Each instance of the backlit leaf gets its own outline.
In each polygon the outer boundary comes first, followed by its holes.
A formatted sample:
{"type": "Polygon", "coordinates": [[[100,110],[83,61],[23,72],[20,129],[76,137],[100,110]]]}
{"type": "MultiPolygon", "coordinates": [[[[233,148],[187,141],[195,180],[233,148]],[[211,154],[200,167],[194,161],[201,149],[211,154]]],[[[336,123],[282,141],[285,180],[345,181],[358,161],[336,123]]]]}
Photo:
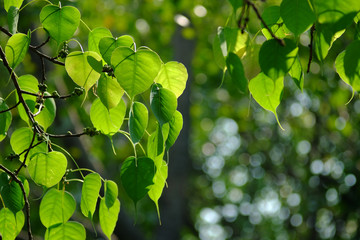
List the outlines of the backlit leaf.
{"type": "MultiPolygon", "coordinates": [[[[281,39],[285,37],[289,31],[284,24],[283,20],[280,15],[280,6],[272,6],[265,8],[265,9],[261,16],[268,27],[269,27],[276,37],[281,38],[281,39]]],[[[267,39],[271,39],[273,38],[268,30],[261,24],[262,28],[262,32],[267,39]]]]}
{"type": "Polygon", "coordinates": [[[106,236],[110,239],[113,232],[114,231],[120,210],[120,201],[116,198],[114,203],[109,209],[107,206],[105,202],[106,201],[103,197],[100,202],[99,216],[100,224],[102,230],[106,236]]]}
{"type": "Polygon", "coordinates": [[[10,7],[13,6],[19,9],[21,6],[23,2],[23,0],[4,0],[4,9],[7,11],[9,11],[10,7]]]}
{"type": "Polygon", "coordinates": [[[130,136],[133,142],[135,143],[139,142],[144,134],[148,124],[148,111],[145,105],[139,102],[134,102],[130,110],[129,124],[129,128],[130,136]]]}
{"type": "Polygon", "coordinates": [[[28,50],[30,43],[30,38],[29,36],[22,33],[17,33],[10,37],[5,48],[5,54],[7,58],[10,67],[14,69],[16,67],[22,62],[28,50]]]}
{"type": "Polygon", "coordinates": [[[112,37],[112,34],[109,29],[101,27],[99,27],[94,29],[89,33],[88,40],[88,47],[89,51],[92,51],[97,53],[100,54],[99,45],[100,40],[105,37],[112,37]]]}
{"type": "Polygon", "coordinates": [[[16,224],[16,235],[18,235],[21,231],[24,225],[25,221],[25,216],[23,212],[24,211],[19,211],[15,214],[16,224]]]}
{"type": "Polygon", "coordinates": [[[151,109],[155,116],[161,125],[170,121],[177,107],[177,99],[175,94],[171,91],[162,87],[162,86],[158,84],[154,84],[151,89],[150,98],[150,103],[151,109]]]}
{"type": "Polygon", "coordinates": [[[97,93],[101,101],[106,108],[109,109],[116,107],[119,103],[124,93],[124,91],[120,86],[116,79],[112,77],[108,76],[104,73],[102,73],[100,78],[98,82],[97,93]]]}
{"type": "MultiPolygon", "coordinates": [[[[12,119],[12,115],[10,111],[6,111],[8,112],[0,113],[0,142],[6,137],[8,129],[9,129],[12,119]]],[[[8,109],[8,107],[3,99],[0,96],[0,112],[4,110],[8,109]]]]}
{"type": "Polygon", "coordinates": [[[81,201],[80,207],[81,205],[81,211],[85,217],[92,219],[94,213],[96,208],[97,198],[98,200],[99,193],[101,186],[101,179],[99,174],[95,173],[89,173],[84,179],[82,190],[81,201]]]}
{"type": "Polygon", "coordinates": [[[16,222],[14,213],[8,208],[2,208],[0,211],[0,233],[2,237],[2,239],[7,240],[14,240],[16,237],[16,233],[17,231],[16,226],[16,222]]]}
{"type": "Polygon", "coordinates": [[[313,0],[315,11],[317,15],[318,22],[322,24],[325,23],[333,23],[337,22],[342,19],[347,18],[348,15],[350,15],[349,19],[353,19],[356,15],[357,13],[360,9],[360,2],[357,0],[349,0],[345,1],[341,0],[325,0],[327,1],[319,0],[313,0]]]}
{"type": "Polygon", "coordinates": [[[102,56],[106,63],[111,64],[111,56],[114,50],[119,47],[123,46],[124,47],[132,47],[130,46],[134,45],[134,41],[132,37],[128,35],[124,35],[117,38],[109,37],[105,37],[100,40],[99,45],[99,50],[102,56]]]}
{"type": "Polygon", "coordinates": [[[85,240],[86,238],[86,233],[85,228],[81,224],[77,222],[70,221],[63,224],[48,228],[45,233],[45,240],[85,240]]]}
{"type": "Polygon", "coordinates": [[[301,91],[303,91],[304,81],[304,75],[300,61],[299,57],[297,57],[294,63],[289,72],[290,77],[291,76],[295,83],[301,91]]]}
{"type": "Polygon", "coordinates": [[[166,149],[169,150],[170,148],[175,142],[180,133],[181,130],[183,126],[183,119],[182,115],[179,111],[175,111],[173,116],[169,123],[169,131],[168,136],[166,140],[166,149]]]}

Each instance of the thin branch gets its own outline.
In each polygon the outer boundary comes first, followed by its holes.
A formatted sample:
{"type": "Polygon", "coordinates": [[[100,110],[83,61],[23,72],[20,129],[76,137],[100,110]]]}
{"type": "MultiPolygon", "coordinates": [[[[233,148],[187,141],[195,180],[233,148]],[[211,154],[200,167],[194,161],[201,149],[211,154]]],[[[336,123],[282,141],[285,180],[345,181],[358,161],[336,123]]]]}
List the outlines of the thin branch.
{"type": "Polygon", "coordinates": [[[0,114],[11,110],[17,107],[20,103],[20,101],[18,101],[15,105],[5,110],[0,111],[0,114]]]}
{"type": "Polygon", "coordinates": [[[43,57],[40,57],[41,61],[42,71],[42,76],[41,83],[44,84],[46,80],[46,73],[44,59],[43,57]]]}
{"type": "Polygon", "coordinates": [[[313,53],[313,41],[315,28],[315,24],[313,24],[310,31],[310,37],[309,52],[310,50],[309,55],[309,59],[307,69],[307,73],[309,73],[310,69],[311,61],[312,63],[313,53]]]}
{"type": "Polygon", "coordinates": [[[0,169],[1,169],[11,176],[14,181],[19,184],[20,187],[24,198],[26,210],[27,224],[28,239],[32,240],[33,238],[32,232],[31,231],[30,212],[30,206],[26,193],[24,186],[20,179],[12,172],[8,169],[2,165],[0,163],[0,169]]]}
{"type": "MultiPolygon", "coordinates": [[[[69,98],[73,96],[77,96],[76,95],[75,93],[70,93],[72,94],[64,95],[45,95],[41,97],[44,99],[52,98],[55,99],[64,99],[69,98]]],[[[28,91],[22,90],[20,91],[24,94],[35,96],[38,97],[40,96],[39,93],[33,93],[28,91]]]]}
{"type": "Polygon", "coordinates": [[[256,14],[258,18],[266,29],[268,30],[272,37],[276,40],[283,46],[285,46],[285,44],[284,40],[277,37],[275,35],[273,32],[265,22],[261,16],[259,12],[254,3],[253,3],[249,0],[245,0],[247,4],[251,6],[256,14]]]}
{"type": "Polygon", "coordinates": [[[0,30],[4,33],[10,37],[13,35],[6,29],[0,26],[0,30]]]}
{"type": "Polygon", "coordinates": [[[52,138],[66,138],[75,137],[79,137],[83,135],[90,135],[86,132],[81,132],[83,133],[71,134],[73,133],[63,134],[58,134],[60,135],[54,134],[45,134],[48,136],[52,138]]]}
{"type": "Polygon", "coordinates": [[[33,136],[29,147],[28,147],[24,157],[24,159],[22,163],[18,169],[16,170],[15,171],[15,175],[19,175],[18,174],[21,169],[21,168],[25,166],[28,155],[30,151],[35,140],[36,135],[36,131],[34,131],[33,134],[33,136]]]}
{"type": "Polygon", "coordinates": [[[34,46],[34,49],[39,49],[40,48],[49,42],[50,38],[50,35],[44,42],[37,46],[34,46]]]}
{"type": "MultiPolygon", "coordinates": [[[[41,141],[31,146],[30,149],[32,149],[44,142],[45,141],[41,141]]],[[[25,150],[18,154],[18,156],[20,156],[28,151],[28,149],[25,149],[25,150]]]]}

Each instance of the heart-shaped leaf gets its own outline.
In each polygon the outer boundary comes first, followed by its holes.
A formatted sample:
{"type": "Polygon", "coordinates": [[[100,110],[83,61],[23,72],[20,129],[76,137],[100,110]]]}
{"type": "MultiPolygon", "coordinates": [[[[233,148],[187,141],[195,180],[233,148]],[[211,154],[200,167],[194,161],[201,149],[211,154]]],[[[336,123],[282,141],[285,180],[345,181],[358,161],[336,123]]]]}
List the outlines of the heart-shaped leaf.
{"type": "Polygon", "coordinates": [[[80,12],[76,8],[71,6],[67,6],[61,7],[53,5],[48,5],[43,7],[40,13],[40,21],[45,29],[51,37],[59,44],[71,38],[79,25],[80,21],[80,12]]]}
{"type": "Polygon", "coordinates": [[[133,142],[134,143],[135,143],[139,142],[144,134],[148,124],[148,111],[145,105],[139,102],[134,102],[130,110],[129,124],[129,128],[130,136],[133,142]]]}
{"type": "Polygon", "coordinates": [[[82,87],[87,91],[93,86],[100,77],[99,69],[102,69],[102,60],[100,56],[95,52],[89,52],[91,51],[85,52],[76,51],[71,53],[66,57],[65,64],[65,68],[68,74],[74,82],[78,85],[82,87]]]}
{"type": "Polygon", "coordinates": [[[16,34],[17,30],[18,23],[19,19],[19,9],[17,7],[13,6],[12,5],[9,9],[7,17],[9,28],[9,32],[12,34],[16,34]]]}
{"type": "MultiPolygon", "coordinates": [[[[1,113],[0,116],[0,142],[6,137],[8,129],[9,129],[12,119],[12,115],[10,111],[6,111],[8,112],[1,113]]],[[[5,102],[1,97],[0,100],[0,112],[5,110],[9,108],[8,107],[5,102]]]]}
{"type": "Polygon", "coordinates": [[[102,230],[106,236],[110,239],[113,232],[114,231],[120,210],[120,201],[116,198],[113,205],[109,208],[106,204],[106,200],[105,199],[101,199],[100,204],[99,215],[100,225],[102,230]]]}
{"type": "Polygon", "coordinates": [[[107,208],[111,208],[115,202],[117,198],[118,194],[118,187],[116,183],[110,180],[106,180],[105,183],[105,201],[107,208]]]}
{"type": "MultiPolygon", "coordinates": [[[[266,24],[272,31],[275,35],[276,37],[280,38],[284,38],[289,32],[289,31],[283,23],[283,20],[280,15],[280,6],[272,6],[265,8],[265,9],[261,16],[266,24]]],[[[262,32],[267,39],[271,39],[273,38],[269,31],[261,24],[262,30],[262,32]]]]}
{"type": "Polygon", "coordinates": [[[111,63],[114,68],[114,72],[117,79],[123,89],[127,92],[132,100],[135,96],[149,89],[155,78],[157,76],[161,66],[161,61],[158,55],[152,51],[143,49],[139,50],[135,52],[131,49],[126,47],[119,47],[113,51],[111,63]]]}
{"type": "Polygon", "coordinates": [[[42,185],[49,188],[53,186],[59,182],[65,174],[67,166],[67,159],[63,154],[59,152],[54,151],[47,153],[38,153],[32,156],[31,160],[28,166],[28,170],[31,177],[36,184],[42,185]]]}
{"type": "Polygon", "coordinates": [[[106,108],[109,109],[116,107],[119,103],[124,93],[124,91],[120,86],[116,79],[112,77],[110,77],[104,73],[102,73],[100,78],[98,82],[97,93],[101,101],[106,108]]]}
{"type": "Polygon", "coordinates": [[[100,40],[105,37],[112,37],[112,34],[109,29],[101,27],[99,27],[94,29],[89,33],[88,40],[88,47],[89,51],[93,51],[99,54],[100,54],[99,45],[100,40]]]}
{"type": "Polygon", "coordinates": [[[156,83],[160,83],[163,87],[170,90],[175,94],[177,98],[182,94],[186,86],[186,82],[188,78],[188,75],[186,67],[181,63],[173,61],[162,65],[162,66],[158,75],[155,80],[156,83]]]}
{"type": "Polygon", "coordinates": [[[0,234],[4,240],[14,240],[16,237],[16,222],[14,213],[8,208],[2,208],[0,211],[0,234]]]}
{"type": "Polygon", "coordinates": [[[23,211],[19,211],[15,214],[16,224],[16,235],[18,235],[21,231],[24,225],[25,221],[25,217],[23,211]]]}
{"type": "Polygon", "coordinates": [[[9,39],[6,46],[5,47],[5,54],[7,58],[10,67],[14,69],[16,67],[22,62],[28,50],[30,43],[30,36],[22,33],[18,33],[13,35],[12,35],[9,39]]]}
{"type": "MultiPolygon", "coordinates": [[[[7,174],[3,172],[3,173],[0,174],[0,193],[2,197],[4,203],[6,207],[10,209],[14,214],[23,209],[25,203],[22,191],[18,183],[17,183],[10,178],[7,174]]],[[[25,190],[28,196],[29,190],[29,186],[28,181],[24,178],[22,177],[20,178],[23,183],[25,190]]]]}
{"type": "Polygon", "coordinates": [[[8,12],[11,7],[12,6],[13,6],[19,9],[21,6],[23,2],[23,0],[4,0],[4,9],[8,12]]]}
{"type": "Polygon", "coordinates": [[[315,0],[311,2],[314,6],[317,17],[318,22],[322,24],[325,23],[334,23],[344,19],[347,16],[351,23],[353,21],[352,20],[360,10],[360,2],[357,0],[349,0],[345,1],[341,0],[330,0],[326,1],[320,0],[315,0]]]}
{"type": "Polygon", "coordinates": [[[150,189],[151,185],[153,185],[153,180],[155,173],[156,169],[153,160],[149,158],[145,157],[140,157],[136,159],[135,157],[128,157],[123,163],[121,168],[120,175],[123,187],[128,195],[133,201],[135,205],[142,198],[147,194],[150,189]]]}
{"type": "Polygon", "coordinates": [[[165,145],[166,143],[166,150],[169,150],[170,148],[175,142],[180,133],[181,130],[183,126],[183,119],[182,115],[179,111],[175,111],[171,120],[169,123],[169,131],[167,139],[165,145]]]}
{"type": "Polygon", "coordinates": [[[297,56],[298,49],[293,41],[289,39],[285,39],[285,46],[282,46],[276,39],[271,39],[262,44],[259,54],[259,63],[261,68],[264,73],[272,79],[275,80],[281,77],[285,76],[285,74],[289,72],[290,69],[296,60],[297,56]]]}
{"type": "Polygon", "coordinates": [[[42,199],[40,205],[39,211],[40,219],[43,225],[48,228],[57,224],[62,223],[66,223],[70,218],[73,214],[76,208],[76,201],[70,193],[52,188],[45,195],[42,199]]]}
{"type": "Polygon", "coordinates": [[[177,99],[175,94],[171,91],[162,87],[160,84],[154,84],[152,87],[150,97],[150,104],[152,111],[157,119],[161,125],[170,121],[177,107],[177,99]]]}
{"type": "Polygon", "coordinates": [[[89,218],[92,219],[94,213],[96,208],[97,198],[98,200],[99,193],[101,186],[101,179],[99,174],[95,173],[91,173],[85,176],[82,189],[81,204],[80,203],[81,208],[81,211],[84,216],[89,218]]]}
{"type": "Polygon", "coordinates": [[[120,102],[117,106],[109,110],[104,106],[100,100],[101,99],[96,99],[93,103],[90,112],[90,117],[91,121],[96,129],[100,130],[103,134],[111,136],[118,132],[123,122],[126,112],[126,106],[124,101],[122,99],[120,102]]]}
{"type": "Polygon", "coordinates": [[[86,231],[84,227],[84,226],[77,222],[70,221],[63,224],[48,228],[45,233],[45,240],[85,240],[86,238],[86,231]]]}
{"type": "Polygon", "coordinates": [[[131,36],[127,35],[124,35],[118,38],[108,37],[106,37],[102,38],[99,43],[99,49],[102,56],[106,63],[111,64],[111,56],[114,50],[119,47],[123,46],[124,47],[132,47],[130,46],[134,45],[134,40],[131,36]]]}

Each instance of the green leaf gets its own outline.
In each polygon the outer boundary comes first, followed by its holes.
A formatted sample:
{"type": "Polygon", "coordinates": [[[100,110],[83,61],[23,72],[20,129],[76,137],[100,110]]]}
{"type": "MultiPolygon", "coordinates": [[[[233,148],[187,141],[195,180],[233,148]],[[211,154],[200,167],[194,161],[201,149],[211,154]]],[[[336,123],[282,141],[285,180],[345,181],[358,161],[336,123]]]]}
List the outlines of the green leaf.
{"type": "Polygon", "coordinates": [[[107,208],[111,208],[115,202],[118,196],[118,187],[116,183],[110,180],[106,180],[105,183],[105,192],[104,196],[106,205],[107,208]]]}
{"type": "Polygon", "coordinates": [[[45,195],[42,199],[40,205],[39,211],[40,219],[43,225],[47,228],[56,225],[60,223],[66,223],[70,218],[73,214],[76,208],[76,201],[70,193],[52,188],[45,195]]]}
{"type": "Polygon", "coordinates": [[[11,7],[12,6],[13,6],[19,9],[21,6],[23,2],[23,0],[4,0],[4,9],[8,12],[11,7]]]}
{"type": "Polygon", "coordinates": [[[135,96],[145,91],[150,87],[158,73],[160,69],[161,65],[161,61],[158,55],[152,51],[144,49],[139,50],[135,52],[131,49],[126,47],[119,47],[113,51],[111,62],[114,68],[114,72],[117,79],[123,89],[127,92],[132,100],[135,96]]]}
{"type": "Polygon", "coordinates": [[[160,71],[158,75],[155,80],[156,83],[160,83],[163,87],[170,90],[175,94],[177,98],[182,94],[185,89],[186,85],[186,82],[188,78],[188,75],[186,67],[181,63],[174,61],[170,61],[172,62],[167,62],[166,64],[162,64],[160,71]]]}
{"type": "Polygon", "coordinates": [[[133,143],[137,143],[140,141],[144,134],[148,124],[148,111],[145,105],[139,102],[133,102],[132,106],[130,110],[130,115],[128,125],[129,123],[129,130],[131,139],[133,143]]]}
{"type": "Polygon", "coordinates": [[[283,20],[287,28],[291,31],[297,36],[304,32],[316,21],[316,17],[312,9],[309,4],[308,0],[282,0],[280,7],[280,13],[283,20]]]}
{"type": "MultiPolygon", "coordinates": [[[[271,30],[274,34],[277,37],[282,39],[283,38],[287,35],[289,31],[284,24],[283,20],[280,16],[280,6],[272,6],[265,8],[265,9],[261,16],[266,24],[271,30]]],[[[262,30],[262,32],[267,39],[271,39],[273,38],[270,33],[264,26],[265,25],[261,24],[262,30]]]]}
{"type": "MultiPolygon", "coordinates": [[[[11,111],[6,111],[8,112],[0,113],[0,142],[6,137],[7,133],[8,130],[12,121],[12,116],[11,111]]],[[[3,99],[0,96],[0,112],[4,110],[8,109],[8,107],[3,99]]]]}
{"type": "Polygon", "coordinates": [[[161,159],[159,160],[160,164],[157,164],[157,170],[153,180],[154,184],[152,185],[148,194],[151,200],[155,203],[158,215],[161,224],[160,215],[158,200],[159,200],[161,196],[166,183],[166,180],[168,176],[168,166],[166,162],[161,159]]]}
{"type": "Polygon", "coordinates": [[[103,105],[99,98],[97,98],[93,103],[91,107],[90,113],[90,117],[91,121],[96,129],[100,130],[103,134],[111,136],[118,132],[123,122],[125,114],[126,114],[126,107],[125,103],[122,99],[117,106],[109,110],[103,105]]]}
{"type": "MultiPolygon", "coordinates": [[[[228,53],[232,52],[237,54],[240,57],[244,55],[248,42],[249,38],[248,33],[244,32],[243,34],[239,28],[221,27],[219,27],[218,30],[217,36],[218,42],[216,39],[215,43],[218,44],[217,48],[220,48],[222,59],[217,63],[223,64],[225,67],[225,59],[228,55],[228,53]]],[[[213,49],[217,51],[215,51],[215,56],[219,56],[221,54],[217,52],[220,50],[218,49],[213,49]]]]}
{"type": "Polygon", "coordinates": [[[24,225],[25,221],[25,217],[23,211],[19,211],[15,214],[16,224],[16,235],[18,235],[21,231],[24,225]]]}
{"type": "Polygon", "coordinates": [[[271,39],[262,44],[259,54],[259,63],[261,68],[264,73],[272,79],[275,80],[286,75],[289,71],[296,59],[297,55],[298,49],[294,42],[289,39],[285,39],[285,46],[282,46],[276,39],[271,39]]]}
{"type": "Polygon", "coordinates": [[[128,195],[133,201],[135,205],[141,199],[147,194],[153,184],[153,180],[155,173],[156,169],[153,160],[147,157],[140,157],[136,159],[135,157],[128,157],[123,163],[121,168],[120,175],[123,187],[128,195]]]}
{"type": "Polygon", "coordinates": [[[290,77],[291,76],[295,83],[301,91],[303,91],[304,81],[304,75],[301,64],[299,57],[297,57],[294,63],[289,72],[290,77]]]}
{"type": "Polygon", "coordinates": [[[67,159],[63,154],[59,152],[54,151],[47,153],[38,153],[32,156],[30,162],[28,166],[28,170],[31,177],[36,184],[42,185],[48,188],[52,187],[60,181],[64,175],[66,171],[67,165],[67,159]]]}
{"type": "Polygon", "coordinates": [[[7,17],[9,28],[9,32],[12,34],[16,34],[17,30],[18,23],[19,19],[19,9],[17,7],[13,6],[12,5],[9,9],[7,17]]]}
{"type": "Polygon", "coordinates": [[[276,109],[280,103],[281,94],[284,86],[282,77],[274,81],[261,72],[256,77],[251,80],[249,84],[249,88],[250,92],[257,103],[265,109],[273,112],[280,127],[282,128],[279,121],[277,116],[276,109]]]}
{"type": "Polygon", "coordinates": [[[69,6],[60,7],[53,5],[48,5],[43,7],[40,13],[40,21],[44,28],[48,33],[50,37],[54,39],[58,44],[58,45],[64,41],[68,40],[72,37],[80,23],[80,13],[75,7],[69,6]]]}
{"type": "Polygon", "coordinates": [[[130,47],[135,44],[134,43],[134,39],[130,36],[128,35],[124,35],[118,38],[108,37],[106,37],[102,38],[99,43],[99,50],[102,56],[106,63],[111,64],[111,56],[114,50],[119,47],[130,47]]]}
{"type": "Polygon", "coordinates": [[[30,43],[30,38],[29,36],[22,33],[17,33],[10,37],[5,48],[5,54],[7,58],[10,67],[14,69],[16,67],[22,62],[28,50],[30,43]]]}
{"type": "Polygon", "coordinates": [[[102,69],[101,57],[95,52],[89,52],[91,51],[85,52],[76,51],[71,53],[66,57],[65,62],[65,68],[68,74],[74,82],[78,85],[82,87],[87,91],[93,86],[100,77],[101,74],[97,71],[95,71],[99,69],[98,68],[102,69]],[[96,65],[90,64],[88,60],[93,59],[96,65]]]}
{"type": "Polygon", "coordinates": [[[150,106],[156,118],[159,122],[161,125],[170,121],[177,107],[177,99],[175,94],[171,91],[162,87],[160,84],[154,84],[152,87],[150,95],[150,106]]]}
{"type": "Polygon", "coordinates": [[[107,207],[105,199],[101,199],[100,203],[99,216],[100,225],[102,230],[106,236],[110,239],[113,232],[114,231],[120,210],[120,201],[116,198],[113,205],[109,208],[107,207]]]}
{"type": "Polygon", "coordinates": [[[183,126],[183,119],[182,115],[179,111],[175,111],[173,116],[170,122],[169,123],[169,131],[168,136],[166,140],[166,150],[169,150],[170,148],[175,142],[180,133],[181,130],[183,126]]]}
{"type": "MultiPolygon", "coordinates": [[[[49,98],[45,99],[42,111],[36,116],[35,117],[35,121],[37,121],[39,125],[40,125],[44,128],[45,132],[49,126],[50,127],[55,119],[56,113],[56,106],[55,102],[53,98],[49,98]]],[[[51,95],[47,92],[45,92],[44,94],[45,96],[49,96],[51,95]]],[[[36,110],[33,112],[37,112],[39,110],[35,108],[34,110],[36,110]]]]}
{"type": "MultiPolygon", "coordinates": [[[[2,197],[4,203],[6,207],[10,209],[14,214],[19,211],[23,209],[25,203],[22,191],[18,183],[11,179],[7,174],[3,172],[3,173],[0,174],[0,193],[2,197]]],[[[23,184],[27,191],[26,190],[27,195],[29,191],[29,186],[28,182],[25,178],[21,178],[23,184]]]]}
{"type": "Polygon", "coordinates": [[[244,69],[242,63],[240,59],[237,55],[233,53],[229,53],[226,59],[226,63],[228,71],[235,86],[244,94],[247,90],[248,80],[246,79],[244,69]]]}
{"type": "Polygon", "coordinates": [[[353,19],[356,15],[359,10],[360,12],[360,2],[357,0],[349,0],[345,1],[341,0],[325,0],[327,1],[319,0],[313,0],[313,3],[317,17],[318,22],[322,24],[325,23],[334,23],[339,21],[350,16],[350,19],[353,19]]]}
{"type": "Polygon", "coordinates": [[[112,37],[112,34],[109,29],[101,27],[93,29],[89,34],[88,39],[88,47],[89,51],[92,51],[97,53],[100,54],[99,45],[100,40],[105,37],[112,37]]]}
{"type": "Polygon", "coordinates": [[[234,10],[235,11],[243,5],[243,0],[229,0],[229,1],[231,4],[234,10]]]}
{"type": "Polygon", "coordinates": [[[99,196],[99,192],[101,187],[101,179],[99,174],[95,173],[91,173],[85,176],[82,189],[81,204],[80,203],[81,208],[81,211],[84,216],[89,218],[92,219],[94,212],[95,212],[97,200],[99,196]]]}
{"type": "Polygon", "coordinates": [[[335,63],[336,70],[340,77],[345,83],[349,85],[356,91],[360,91],[360,40],[355,40],[347,46],[345,51],[341,52],[337,57],[335,63]]]}
{"type": "Polygon", "coordinates": [[[45,240],[85,240],[86,238],[86,232],[85,228],[81,224],[77,222],[70,221],[63,224],[56,226],[48,228],[45,233],[45,240]]]}
{"type": "MultiPolygon", "coordinates": [[[[29,148],[31,141],[33,137],[33,131],[29,128],[17,128],[12,134],[10,140],[10,144],[15,154],[19,154],[29,148]]],[[[33,155],[37,153],[42,152],[46,153],[47,151],[47,144],[44,142],[31,149],[28,155],[28,159],[30,159],[33,155]]],[[[22,162],[24,159],[25,154],[20,155],[20,161],[22,162]]],[[[38,141],[36,137],[35,136],[34,145],[38,143],[38,141]]]]}
{"type": "Polygon", "coordinates": [[[147,148],[147,156],[152,159],[157,160],[155,159],[161,158],[162,160],[164,153],[164,149],[165,139],[167,139],[169,132],[169,125],[168,123],[161,126],[158,123],[156,130],[152,133],[148,139],[147,148]]]}
{"type": "Polygon", "coordinates": [[[12,240],[16,238],[16,231],[17,233],[15,216],[14,214],[10,209],[6,208],[2,208],[0,211],[0,233],[2,237],[2,239],[7,240],[12,240]]]}
{"type": "Polygon", "coordinates": [[[110,110],[112,108],[116,107],[119,103],[124,93],[124,91],[120,86],[116,79],[112,77],[110,77],[104,73],[102,73],[100,78],[98,82],[97,93],[101,101],[106,108],[110,110]]]}

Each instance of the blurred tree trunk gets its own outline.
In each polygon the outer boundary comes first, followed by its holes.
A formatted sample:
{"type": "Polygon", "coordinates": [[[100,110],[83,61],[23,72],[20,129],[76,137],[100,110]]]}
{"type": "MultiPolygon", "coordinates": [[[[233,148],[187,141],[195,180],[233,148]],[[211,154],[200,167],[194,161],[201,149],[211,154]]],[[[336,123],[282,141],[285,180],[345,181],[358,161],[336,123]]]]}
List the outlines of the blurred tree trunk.
{"type": "Polygon", "coordinates": [[[192,168],[189,150],[190,120],[190,87],[192,78],[191,65],[195,48],[195,39],[190,40],[186,39],[182,36],[182,28],[178,26],[173,38],[174,60],[178,61],[184,64],[188,70],[189,76],[186,89],[182,95],[178,100],[178,110],[182,113],[184,123],[182,131],[175,144],[170,150],[169,175],[167,182],[169,187],[164,189],[163,195],[160,199],[160,209],[162,225],[158,227],[155,240],[173,240],[180,239],[180,234],[185,224],[188,213],[187,201],[188,197],[188,177],[192,168]]]}

